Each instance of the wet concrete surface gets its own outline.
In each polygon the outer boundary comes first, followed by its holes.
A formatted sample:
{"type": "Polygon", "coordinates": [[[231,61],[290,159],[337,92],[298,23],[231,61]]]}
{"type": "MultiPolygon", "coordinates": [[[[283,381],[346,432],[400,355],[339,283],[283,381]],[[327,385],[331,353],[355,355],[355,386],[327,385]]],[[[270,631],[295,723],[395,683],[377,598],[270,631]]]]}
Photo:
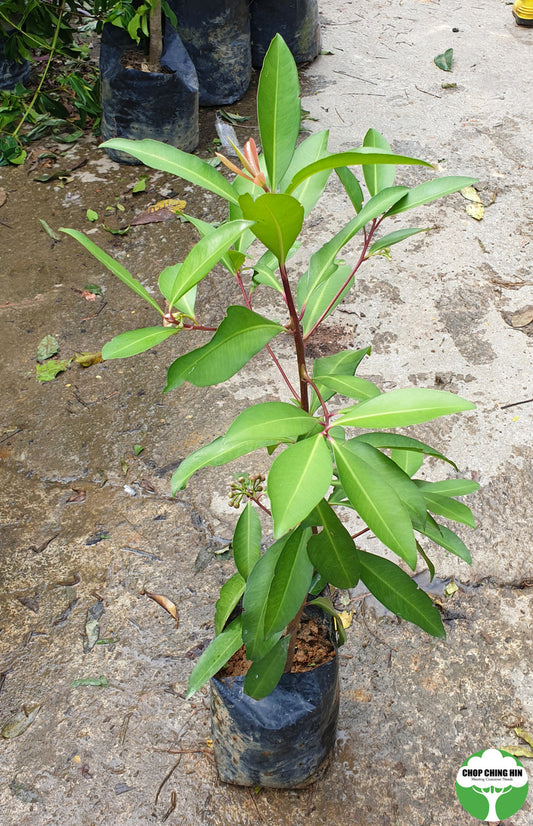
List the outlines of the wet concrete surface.
{"type": "MultiPolygon", "coordinates": [[[[533,732],[531,495],[533,470],[531,383],[533,325],[513,329],[509,317],[533,302],[531,124],[533,116],[533,31],[515,25],[509,4],[484,0],[450,9],[444,1],[334,2],[322,7],[324,55],[301,72],[304,107],[311,112],[310,130],[330,128],[332,149],[355,147],[371,125],[386,134],[395,149],[438,162],[441,173],[476,176],[487,207],[482,222],[469,217],[460,194],[419,211],[409,224],[435,228],[393,252],[393,261],[373,259],[362,272],[352,298],[339,315],[344,346],[374,346],[363,373],[385,389],[412,384],[453,390],[477,402],[476,412],[418,428],[417,435],[444,450],[482,489],[471,499],[479,529],[463,534],[473,554],[473,567],[443,554],[435,554],[447,640],[438,641],[378,611],[360,594],[352,595],[353,623],[341,656],[342,689],[338,744],[330,770],[313,788],[293,792],[253,791],[226,786],[217,781],[210,752],[207,692],[183,699],[192,663],[212,636],[213,608],[219,586],[234,570],[226,548],[236,515],[225,503],[232,467],[200,472],[174,500],[169,494],[170,473],[187,453],[221,433],[245,404],[276,394],[275,376],[267,360],[256,358],[245,374],[211,390],[186,387],[163,397],[165,367],[185,344],[178,338],[137,359],[69,369],[47,384],[36,382],[36,347],[46,334],[57,337],[61,359],[99,350],[111,336],[130,327],[155,323],[152,312],[70,239],[51,240],[38,221],[84,230],[150,287],[164,266],[182,259],[194,241],[194,230],[178,221],[132,228],[127,236],[110,236],[100,226],[121,227],[149,204],[169,196],[183,197],[192,215],[221,218],[220,203],[163,174],[110,163],[88,136],[51,169],[78,167],[62,182],[37,183],[43,165],[0,170],[7,201],[1,209],[0,314],[2,351],[0,617],[0,726],[39,705],[35,719],[20,736],[0,740],[0,800],[3,823],[29,826],[166,823],[191,825],[352,823],[367,826],[441,826],[473,822],[455,799],[456,769],[475,750],[521,744],[512,728],[533,732]],[[180,626],[146,593],[165,595],[179,607],[180,626]],[[453,71],[447,75],[435,67],[432,57],[453,46],[453,71]],[[97,617],[99,643],[87,650],[87,617],[97,617]],[[82,293],[88,283],[101,286],[102,296],[88,302],[82,293]],[[147,192],[133,196],[130,187],[147,173],[147,192]],[[71,684],[104,676],[108,686],[71,684]],[[460,589],[446,598],[442,586],[451,579],[460,589]],[[89,225],[85,210],[97,210],[100,221],[89,225]],[[119,201],[126,210],[105,212],[119,201]]],[[[306,242],[311,250],[326,238],[347,207],[333,179],[329,198],[310,219],[306,242]]],[[[217,271],[202,288],[202,319],[215,321],[234,286],[217,271]]],[[[215,135],[212,110],[202,111],[203,157],[215,135]]],[[[523,809],[507,822],[524,826],[532,819],[531,794],[523,809]]],[[[340,334],[326,330],[315,346],[323,356],[340,334]]],[[[263,456],[243,459],[237,469],[265,469],[263,456]]],[[[253,94],[232,109],[253,112],[253,94]]],[[[413,184],[422,173],[408,168],[399,175],[413,184]]]]}

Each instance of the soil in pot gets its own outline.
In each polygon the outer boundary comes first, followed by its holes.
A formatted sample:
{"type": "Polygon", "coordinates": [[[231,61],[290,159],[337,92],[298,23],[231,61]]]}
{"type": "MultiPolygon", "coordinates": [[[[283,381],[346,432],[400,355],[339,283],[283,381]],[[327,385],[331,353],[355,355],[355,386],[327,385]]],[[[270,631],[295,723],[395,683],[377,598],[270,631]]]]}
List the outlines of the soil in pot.
{"type": "MultiPolygon", "coordinates": [[[[100,63],[102,106],[102,139],[107,140],[114,137],[120,137],[138,140],[149,138],[162,141],[185,151],[191,151],[197,147],[199,136],[198,113],[198,82],[194,67],[176,31],[165,21],[164,49],[161,58],[161,72],[144,71],[143,55],[132,48],[132,42],[127,33],[108,23],[104,27],[101,40],[100,63]]],[[[126,153],[108,149],[108,155],[114,160],[127,163],[139,163],[126,153]]]]}
{"type": "Polygon", "coordinates": [[[243,693],[244,674],[249,664],[242,651],[238,652],[223,671],[211,680],[211,701],[213,746],[218,775],[221,781],[237,785],[282,788],[295,788],[307,785],[320,777],[328,763],[335,742],[339,702],[338,658],[333,641],[332,624],[329,617],[314,609],[309,609],[303,623],[291,672],[284,674],[273,692],[262,700],[254,700],[243,693]]]}

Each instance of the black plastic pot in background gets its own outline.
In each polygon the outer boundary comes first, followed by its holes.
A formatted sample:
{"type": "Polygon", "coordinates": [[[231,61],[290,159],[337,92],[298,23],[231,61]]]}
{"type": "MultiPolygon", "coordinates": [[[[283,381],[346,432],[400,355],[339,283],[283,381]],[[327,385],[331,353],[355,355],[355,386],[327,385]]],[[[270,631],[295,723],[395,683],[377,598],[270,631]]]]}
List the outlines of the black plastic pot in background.
{"type": "Polygon", "coordinates": [[[201,105],[222,105],[232,103],[243,97],[249,86],[251,74],[250,21],[249,17],[248,0],[169,0],[169,5],[176,15],[178,32],[196,68],[199,82],[199,99],[201,105]]]}
{"type": "Polygon", "coordinates": [[[28,60],[23,60],[20,62],[6,58],[4,50],[4,40],[0,37],[0,90],[9,90],[15,88],[17,83],[27,84],[30,74],[30,64],[28,60]]]}
{"type": "MultiPolygon", "coordinates": [[[[339,703],[339,682],[338,656],[308,672],[284,674],[275,690],[264,699],[256,701],[243,693],[244,676],[213,678],[211,682],[211,712],[213,747],[218,776],[221,781],[235,785],[280,788],[295,788],[307,785],[319,778],[327,765],[329,756],[335,744],[339,703]]],[[[312,613],[331,633],[330,617],[312,613]]]]}
{"type": "MultiPolygon", "coordinates": [[[[136,140],[147,138],[162,141],[185,151],[192,151],[198,145],[199,135],[198,106],[198,82],[195,69],[177,33],[165,19],[164,24],[164,46],[161,61],[163,72],[148,72],[124,67],[121,62],[124,53],[135,48],[135,44],[126,32],[111,24],[106,24],[102,30],[100,56],[100,70],[102,109],[101,132],[103,141],[118,136],[136,140]]],[[[113,160],[128,163],[139,163],[129,155],[113,150],[106,150],[113,160]]]]}
{"type": "Polygon", "coordinates": [[[318,55],[321,47],[318,0],[250,0],[252,55],[252,63],[254,67],[261,67],[270,42],[277,33],[281,33],[297,64],[313,61],[318,55]]]}

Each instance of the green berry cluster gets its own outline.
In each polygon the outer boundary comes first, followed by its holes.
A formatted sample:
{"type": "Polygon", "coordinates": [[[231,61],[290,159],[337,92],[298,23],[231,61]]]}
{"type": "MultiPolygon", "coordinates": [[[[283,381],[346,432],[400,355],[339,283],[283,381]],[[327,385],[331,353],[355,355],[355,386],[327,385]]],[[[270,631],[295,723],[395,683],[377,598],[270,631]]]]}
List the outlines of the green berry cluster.
{"type": "Polygon", "coordinates": [[[229,506],[238,509],[241,504],[243,499],[252,499],[257,500],[259,495],[264,491],[263,484],[265,480],[265,474],[258,473],[253,475],[240,476],[231,484],[229,498],[228,502],[229,506]]]}

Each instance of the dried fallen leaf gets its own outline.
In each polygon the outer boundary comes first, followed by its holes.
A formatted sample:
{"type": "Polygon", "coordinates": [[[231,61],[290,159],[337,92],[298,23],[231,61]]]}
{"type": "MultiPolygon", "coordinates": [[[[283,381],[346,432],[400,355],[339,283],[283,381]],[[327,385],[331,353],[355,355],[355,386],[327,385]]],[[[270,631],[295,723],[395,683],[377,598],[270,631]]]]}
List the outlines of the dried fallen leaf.
{"type": "Polygon", "coordinates": [[[43,229],[50,238],[54,241],[58,242],[62,240],[61,236],[58,235],[49,225],[44,219],[38,219],[43,229]]]}
{"type": "Polygon", "coordinates": [[[146,211],[149,213],[154,213],[163,209],[168,209],[174,213],[183,212],[186,205],[186,201],[179,199],[167,199],[160,201],[153,205],[148,206],[146,211]]]}
{"type": "Polygon", "coordinates": [[[174,213],[170,209],[161,209],[156,212],[143,211],[132,220],[130,226],[136,226],[162,222],[167,221],[174,217],[174,213]]]}
{"type": "Polygon", "coordinates": [[[510,320],[511,326],[515,328],[519,328],[524,327],[530,324],[533,320],[533,305],[529,305],[521,310],[517,311],[510,316],[510,320]]]}
{"type": "Polygon", "coordinates": [[[4,189],[0,189],[0,207],[4,205],[6,202],[7,198],[7,194],[5,190],[4,189]]]}
{"type": "Polygon", "coordinates": [[[474,186],[470,185],[460,190],[461,194],[465,198],[470,201],[477,203],[481,203],[481,199],[477,191],[474,186]]]}
{"type": "Polygon", "coordinates": [[[72,360],[73,359],[68,359],[64,360],[54,360],[48,361],[44,364],[40,364],[36,365],[36,374],[39,381],[44,382],[53,381],[59,373],[67,370],[72,360]]]}
{"type": "Polygon", "coordinates": [[[82,686],[88,686],[107,687],[109,683],[106,677],[102,675],[98,678],[85,678],[77,679],[71,682],[71,687],[76,688],[82,686]]]}
{"type": "Polygon", "coordinates": [[[527,732],[520,728],[515,727],[514,730],[515,734],[533,748],[533,736],[527,732]]]}
{"type": "Polygon", "coordinates": [[[353,611],[341,611],[338,615],[344,629],[351,627],[353,619],[353,611]]]}
{"type": "Polygon", "coordinates": [[[140,595],[145,595],[156,602],[163,608],[176,620],[176,629],[179,624],[179,618],[178,611],[176,606],[171,600],[166,597],[162,595],[154,594],[143,590],[140,595]]]}
{"type": "Polygon", "coordinates": [[[484,215],[485,208],[482,203],[469,203],[466,207],[466,211],[470,216],[479,221],[483,219],[484,215]]]}
{"type": "Polygon", "coordinates": [[[504,746],[502,750],[516,757],[521,758],[533,758],[533,750],[520,746],[504,746]]]}
{"type": "Polygon", "coordinates": [[[58,353],[59,349],[59,345],[57,339],[51,335],[46,335],[40,342],[37,348],[37,356],[36,354],[37,361],[41,363],[45,361],[58,353]]]}
{"type": "Polygon", "coordinates": [[[41,707],[40,705],[32,705],[34,706],[25,707],[4,724],[0,732],[3,738],[9,739],[16,737],[23,733],[31,724],[35,719],[41,707]]]}
{"type": "Polygon", "coordinates": [[[101,352],[96,353],[84,352],[83,353],[75,354],[74,360],[81,366],[86,368],[100,363],[103,361],[101,352]]]}

